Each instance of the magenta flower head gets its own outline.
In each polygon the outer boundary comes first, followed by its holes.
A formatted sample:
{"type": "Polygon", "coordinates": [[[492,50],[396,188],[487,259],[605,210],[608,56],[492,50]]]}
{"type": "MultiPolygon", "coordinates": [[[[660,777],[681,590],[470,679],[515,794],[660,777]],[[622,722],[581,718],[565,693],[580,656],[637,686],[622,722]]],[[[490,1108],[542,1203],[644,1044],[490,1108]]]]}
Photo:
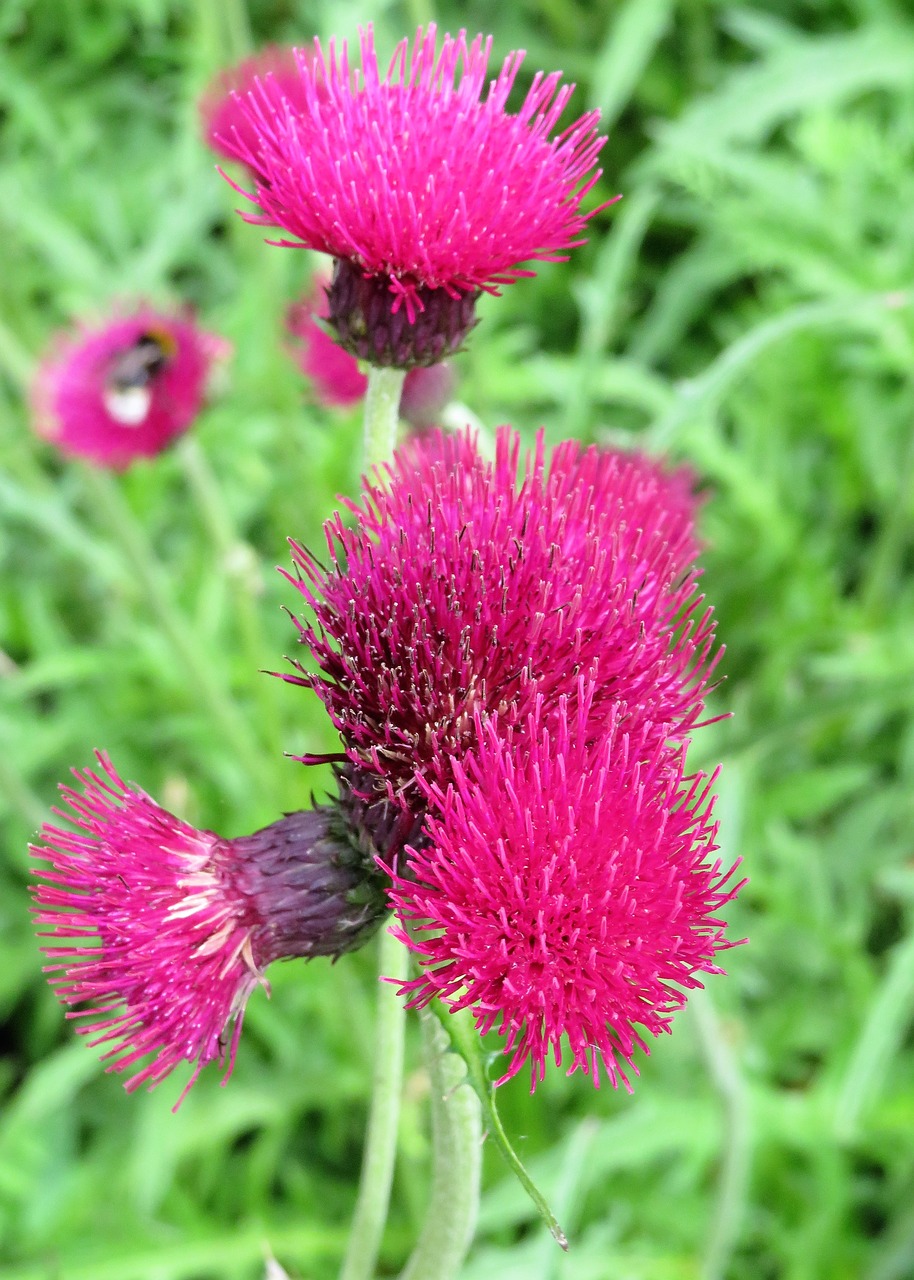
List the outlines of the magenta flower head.
{"type": "Polygon", "coordinates": [[[226,147],[223,138],[237,139],[251,156],[256,156],[259,144],[259,134],[246,112],[239,108],[237,95],[244,95],[253,87],[255,80],[269,80],[276,93],[296,109],[307,110],[307,102],[293,47],[269,45],[237,64],[218,73],[210,83],[200,99],[199,108],[203,137],[208,146],[224,159],[235,159],[236,147],[226,147]]]}
{"type": "Polygon", "coordinates": [[[138,458],[155,456],[191,425],[203,405],[214,363],[228,356],[228,342],[200,329],[189,312],[169,314],[144,305],[130,314],[115,315],[95,328],[86,325],[57,338],[36,371],[31,396],[35,430],[65,454],[86,459],[102,467],[122,470],[138,458]]]}
{"type": "Polygon", "coordinates": [[[46,825],[32,851],[40,860],[33,910],[58,996],[92,1044],[109,1046],[103,1056],[110,1071],[129,1072],[126,1089],[156,1085],[183,1060],[195,1064],[188,1089],[207,1063],[221,1060],[231,1073],[247,1000],[257,985],[267,986],[263,971],[277,959],[339,955],[361,945],[378,927],[387,905],[369,845],[359,840],[346,820],[345,805],[332,805],[290,815],[251,836],[229,840],[189,826],[119,777],[107,757],[99,752],[100,772],[74,772],[81,789],[61,787],[70,811],[56,810],[75,830],[46,825]]]}
{"type": "Polygon", "coordinates": [[[564,698],[574,704],[581,675],[592,681],[587,737],[597,741],[611,717],[624,733],[641,723],[651,740],[682,742],[700,719],[711,669],[712,619],[696,590],[694,511],[688,476],[668,472],[644,457],[562,444],[547,463],[542,438],[521,469],[517,434],[505,427],[497,432],[495,464],[481,459],[469,434],[451,438],[436,432],[400,451],[381,479],[366,480],[361,502],[351,504],[352,525],[337,516],[325,525],[330,557],[328,566],[293,543],[298,586],[313,616],[299,623],[300,638],[317,663],[285,678],[313,689],[328,709],[352,765],[391,800],[421,807],[423,786],[450,782],[454,765],[476,742],[476,720],[497,717],[501,733],[524,723],[541,699],[545,727],[564,698]]]}
{"type": "MultiPolygon", "coordinates": [[[[357,359],[338,344],[325,327],[329,312],[327,280],[318,280],[307,298],[291,307],[287,314],[287,328],[293,339],[293,351],[302,372],[309,380],[318,401],[329,407],[348,408],[360,402],[365,396],[368,379],[360,370],[357,359]]],[[[438,422],[440,413],[453,394],[454,377],[451,365],[445,362],[428,367],[410,369],[404,380],[400,404],[400,416],[415,429],[426,428],[438,422]]]]}
{"type": "Polygon", "coordinates": [[[435,363],[458,349],[474,322],[474,298],[533,272],[523,263],[562,260],[581,240],[589,216],[580,206],[600,175],[595,166],[603,141],[596,133],[596,111],[555,132],[573,86],[560,86],[559,74],[537,75],[516,114],[506,109],[524,55],[510,54],[493,80],[486,73],[492,39],[445,36],[439,47],[434,25],[398,45],[386,75],[379,71],[371,26],[361,33],[361,70],[350,71],[347,46],[296,50],[301,87],[295,96],[284,95],[276,80],[256,78],[248,92],[236,95],[235,107],[246,123],[220,134],[219,144],[254,173],[255,190],[241,192],[261,210],[244,215],[249,222],[286,229],[290,237],[278,243],[322,251],[335,259],[329,318],[343,347],[370,363],[404,368],[435,363]]]}
{"type": "Polygon", "coordinates": [[[413,931],[400,936],[421,957],[421,975],[402,986],[418,1005],[440,996],[453,1010],[471,1008],[479,1031],[505,1035],[510,1062],[501,1084],[529,1062],[533,1087],[542,1080],[550,1051],[560,1066],[565,1044],[570,1052],[569,1074],[580,1069],[599,1084],[601,1066],[612,1084],[627,1083],[636,1050],[648,1051],[643,1036],[669,1031],[672,1014],[685,1003],[685,991],[702,985],[698,974],[721,972],[714,956],[729,945],[719,913],[740,887],[717,857],[710,778],[683,776],[683,749],[658,745],[637,724],[629,734],[614,715],[598,742],[592,742],[589,703],[596,691],[592,684],[579,689],[575,710],[564,698],[544,723],[545,702],[538,701],[525,724],[504,732],[496,718],[479,724],[477,748],[454,766],[452,785],[429,787],[424,847],[410,854],[408,874],[396,878],[393,899],[413,931]]]}

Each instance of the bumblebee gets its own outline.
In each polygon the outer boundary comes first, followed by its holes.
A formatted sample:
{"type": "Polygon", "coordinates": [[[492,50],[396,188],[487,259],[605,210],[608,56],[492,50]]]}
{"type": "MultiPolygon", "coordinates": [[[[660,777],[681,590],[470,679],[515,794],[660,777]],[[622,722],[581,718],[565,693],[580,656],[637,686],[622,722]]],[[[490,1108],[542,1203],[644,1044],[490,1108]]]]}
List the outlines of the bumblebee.
{"type": "Polygon", "coordinates": [[[139,427],[146,419],[151,404],[153,384],[174,357],[177,347],[174,337],[163,329],[141,333],[132,344],[114,358],[109,368],[104,387],[104,403],[109,413],[119,424],[129,427],[139,427]]]}

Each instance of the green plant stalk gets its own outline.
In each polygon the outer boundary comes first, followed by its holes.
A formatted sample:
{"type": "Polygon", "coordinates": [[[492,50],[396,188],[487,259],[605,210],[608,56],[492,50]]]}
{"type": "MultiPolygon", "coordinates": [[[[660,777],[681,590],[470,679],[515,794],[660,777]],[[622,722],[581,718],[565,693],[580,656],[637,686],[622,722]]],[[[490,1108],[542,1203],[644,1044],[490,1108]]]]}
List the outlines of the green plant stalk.
{"type": "Polygon", "coordinates": [[[0,745],[0,795],[4,796],[11,809],[16,810],[29,828],[38,828],[50,815],[49,809],[32,789],[14,762],[16,758],[15,752],[8,749],[8,745],[4,740],[0,745]]]}
{"type": "Polygon", "coordinates": [[[903,576],[902,563],[911,520],[911,500],[914,489],[914,436],[909,436],[900,466],[898,485],[892,504],[884,522],[883,529],[861,592],[861,598],[864,615],[872,624],[877,620],[879,612],[892,597],[897,583],[903,576]]]}
{"type": "Polygon", "coordinates": [[[211,538],[221,572],[226,575],[230,586],[236,621],[246,664],[250,671],[257,699],[264,740],[270,756],[279,759],[283,751],[282,728],[275,698],[271,697],[270,682],[262,674],[263,663],[268,659],[269,648],[262,629],[254,582],[244,566],[236,563],[238,556],[250,550],[238,534],[217,479],[199,442],[186,435],[176,449],[187,481],[211,538]]]}
{"type": "Polygon", "coordinates": [[[97,505],[104,513],[117,542],[132,566],[145,593],[147,602],[185,670],[188,680],[201,700],[208,708],[226,740],[266,796],[273,796],[275,779],[243,719],[238,713],[226,692],[213,677],[212,672],[183,616],[173,601],[162,569],[148,540],[110,476],[88,466],[83,468],[83,475],[97,505]]]}
{"type": "Polygon", "coordinates": [[[752,1146],[752,1139],[746,1087],[735,1057],[727,1041],[712,999],[707,990],[692,993],[688,1007],[691,1012],[710,1077],[720,1097],[725,1118],[724,1139],[715,1206],[709,1227],[701,1275],[703,1280],[722,1280],[727,1273],[747,1206],[752,1146]]]}
{"type": "MultiPolygon", "coordinates": [[[[357,1201],[339,1280],[372,1280],[387,1216],[395,1160],[403,1073],[405,1014],[403,999],[385,978],[406,979],[409,971],[408,949],[385,928],[378,949],[379,980],[371,1103],[357,1201]]],[[[380,464],[392,455],[395,445],[400,395],[405,372],[374,367],[370,369],[364,412],[365,469],[380,464]]]]}
{"type": "Polygon", "coordinates": [[[468,1008],[453,1013],[439,1000],[434,1000],[429,1007],[439,1020],[454,1049],[464,1060],[467,1070],[467,1077],[480,1103],[487,1134],[495,1143],[510,1168],[533,1202],[556,1242],[564,1252],[568,1250],[568,1240],[549,1204],[532,1179],[509,1141],[496,1106],[494,1085],[489,1079],[481,1041],[468,1008]]]}
{"type": "Polygon", "coordinates": [[[239,60],[247,56],[251,51],[253,43],[249,19],[245,0],[222,0],[222,9],[225,26],[226,46],[233,60],[239,60]]]}
{"type": "Polygon", "coordinates": [[[853,1141],[861,1121],[879,1099],[894,1056],[898,1051],[910,1022],[914,999],[914,929],[893,949],[887,972],[880,986],[875,992],[863,1025],[858,1035],[839,1090],[835,1113],[835,1132],[841,1141],[853,1141]]]}
{"type": "Polygon", "coordinates": [[[432,1137],[433,1144],[432,1185],[426,1217],[418,1242],[401,1276],[401,1280],[455,1280],[473,1239],[479,1210],[482,1146],[481,1106],[468,1081],[466,1065],[460,1056],[451,1050],[448,1038],[435,1015],[429,1009],[420,1009],[419,1014],[423,1037],[424,1054],[431,1084],[432,1137]]]}
{"type": "MultiPolygon", "coordinates": [[[[378,1253],[386,1220],[396,1152],[403,1070],[405,1013],[402,999],[392,983],[380,980],[378,991],[371,1104],[357,1201],[339,1280],[370,1280],[374,1276],[378,1253]]],[[[408,949],[386,927],[381,934],[379,948],[379,970],[381,977],[403,980],[409,975],[408,949]]]]}
{"type": "Polygon", "coordinates": [[[196,0],[198,47],[204,51],[208,70],[214,70],[239,61],[250,53],[252,46],[252,38],[245,0],[196,0]]]}
{"type": "Polygon", "coordinates": [[[395,450],[400,400],[405,374],[404,370],[372,366],[369,372],[364,417],[364,463],[366,471],[389,460],[395,450]]]}

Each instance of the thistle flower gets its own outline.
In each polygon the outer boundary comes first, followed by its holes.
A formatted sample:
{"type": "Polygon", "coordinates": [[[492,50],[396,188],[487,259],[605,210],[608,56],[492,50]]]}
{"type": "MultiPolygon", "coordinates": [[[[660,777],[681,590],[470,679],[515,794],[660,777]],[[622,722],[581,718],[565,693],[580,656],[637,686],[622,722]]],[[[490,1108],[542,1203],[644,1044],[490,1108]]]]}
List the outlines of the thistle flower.
{"type": "Polygon", "coordinates": [[[41,844],[31,848],[44,865],[35,870],[34,911],[53,986],[93,1045],[109,1045],[103,1056],[109,1071],[131,1072],[125,1087],[155,1086],[182,1060],[195,1064],[188,1090],[206,1063],[221,1060],[231,1075],[247,999],[257,985],[267,987],[263,971],[277,959],[341,954],[363,944],[379,925],[387,905],[373,858],[374,847],[347,823],[345,803],[292,814],[250,836],[230,840],[191,827],[119,777],[107,756],[98,752],[101,773],[73,771],[83,790],[60,788],[70,811],[56,809],[76,830],[44,825],[41,844]]]}
{"type": "MultiPolygon", "coordinates": [[[[250,91],[256,80],[269,82],[276,94],[297,110],[304,111],[307,106],[294,48],[271,44],[235,65],[218,73],[206,88],[199,102],[199,112],[204,142],[223,159],[235,159],[235,147],[230,148],[223,141],[224,137],[238,140],[252,158],[257,155],[260,135],[246,112],[238,107],[238,96],[250,91]]],[[[250,159],[247,164],[254,169],[250,159]]]]}
{"type": "Polygon", "coordinates": [[[575,709],[564,698],[546,730],[540,698],[526,721],[505,733],[494,718],[478,725],[477,748],[455,764],[451,786],[429,786],[424,848],[410,853],[408,875],[396,877],[392,898],[411,930],[400,934],[423,962],[420,976],[400,986],[420,1005],[439,995],[454,1010],[471,1007],[478,1030],[505,1035],[510,1062],[501,1084],[530,1062],[532,1087],[542,1080],[550,1051],[560,1066],[566,1044],[571,1056],[568,1074],[580,1069],[598,1085],[602,1066],[614,1087],[636,1071],[635,1050],[649,1051],[643,1037],[669,1031],[672,1014],[685,1003],[685,991],[702,985],[698,975],[720,973],[715,954],[728,946],[719,912],[740,888],[718,858],[710,778],[683,775],[683,750],[653,743],[637,724],[630,735],[613,715],[600,742],[591,744],[588,707],[597,690],[591,685],[580,688],[575,709]]]}
{"type": "MultiPolygon", "coordinates": [[[[318,280],[306,299],[293,305],[287,313],[287,328],[294,341],[294,353],[302,373],[309,379],[318,401],[329,407],[347,408],[360,402],[366,394],[368,379],[360,370],[356,358],[338,344],[320,321],[326,321],[329,313],[326,280],[318,280]]],[[[416,429],[428,428],[438,421],[440,413],[451,397],[454,385],[454,376],[449,362],[427,367],[419,367],[409,370],[404,381],[400,404],[400,417],[416,429]]]]}
{"type": "Polygon", "coordinates": [[[541,436],[518,481],[519,441],[515,432],[503,427],[497,434],[495,464],[479,458],[469,433],[456,438],[434,433],[402,450],[386,470],[385,482],[365,480],[361,504],[349,504],[355,527],[347,527],[339,514],[324,526],[331,559],[328,567],[293,542],[296,585],[313,612],[313,621],[298,622],[300,639],[313,656],[318,672],[300,665],[284,678],[317,692],[341,735],[347,758],[385,794],[409,807],[421,804],[418,783],[447,785],[455,763],[475,744],[477,717],[497,717],[503,732],[526,722],[535,701],[542,697],[546,721],[565,697],[573,700],[582,674],[594,683],[587,719],[587,740],[598,740],[612,715],[627,733],[637,721],[656,742],[682,742],[699,721],[710,673],[713,624],[696,591],[694,509],[687,475],[669,474],[644,457],[562,444],[547,464],[541,436]]]}
{"type": "Polygon", "coordinates": [[[228,356],[228,342],[199,328],[189,312],[168,314],[143,305],[130,314],[117,314],[95,327],[85,325],[57,337],[35,374],[31,397],[35,431],[56,445],[64,454],[86,458],[97,465],[121,470],[138,458],[156,455],[189,427],[201,409],[214,362],[228,356]]]}
{"type": "Polygon", "coordinates": [[[306,299],[291,306],[286,315],[286,327],[293,340],[292,350],[301,371],[309,381],[318,402],[332,408],[349,408],[359,403],[366,395],[368,378],[360,371],[357,359],[342,348],[317,320],[326,319],[326,290],[319,287],[306,299]]]}
{"type": "Polygon", "coordinates": [[[374,364],[404,367],[435,363],[458,349],[474,321],[474,298],[534,272],[520,264],[533,260],[560,261],[579,243],[590,214],[581,205],[600,175],[594,168],[603,141],[595,133],[598,113],[590,112],[553,137],[573,86],[560,86],[560,74],[537,75],[517,114],[505,110],[524,55],[510,53],[484,96],[491,39],[445,36],[439,50],[434,24],[398,46],[385,77],[379,73],[371,26],[361,32],[361,70],[350,74],[347,46],[296,50],[301,86],[295,96],[284,95],[275,78],[255,78],[248,92],[236,95],[235,108],[246,124],[220,133],[219,145],[253,171],[255,191],[237,190],[263,211],[243,215],[250,223],[283,228],[292,236],[277,243],[327,252],[336,259],[328,317],[345,349],[374,364]]]}

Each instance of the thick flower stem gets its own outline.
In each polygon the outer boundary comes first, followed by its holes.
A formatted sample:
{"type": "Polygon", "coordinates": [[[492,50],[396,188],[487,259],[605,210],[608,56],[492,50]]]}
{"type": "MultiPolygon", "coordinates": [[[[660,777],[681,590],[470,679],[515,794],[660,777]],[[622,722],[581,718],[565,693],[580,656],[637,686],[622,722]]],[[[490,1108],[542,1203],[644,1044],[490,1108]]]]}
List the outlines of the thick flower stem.
{"type": "MultiPolygon", "coordinates": [[[[388,1210],[395,1159],[403,1073],[405,1026],[404,1002],[390,982],[379,981],[377,1015],[373,1060],[374,1064],[371,1106],[362,1164],[358,1197],[339,1280],[372,1280],[388,1210]]],[[[364,412],[365,470],[390,459],[395,447],[400,397],[405,373],[401,370],[371,367],[364,412]]],[[[380,978],[405,979],[409,971],[408,949],[386,928],[381,935],[378,956],[380,978]]]]}
{"type": "Polygon", "coordinates": [[[370,366],[364,414],[364,465],[366,470],[389,460],[395,450],[399,407],[405,371],[400,369],[370,366]]]}
{"type": "Polygon", "coordinates": [[[400,1280],[455,1280],[472,1241],[479,1210],[482,1145],[481,1114],[479,1100],[467,1080],[466,1066],[459,1054],[451,1050],[446,1034],[433,1013],[424,1008],[420,1012],[425,1058],[431,1084],[433,1163],[431,1195],[422,1232],[400,1280]]]}
{"type": "MultiPolygon", "coordinates": [[[[403,1069],[405,1016],[402,998],[391,983],[381,981],[378,987],[377,1019],[373,1058],[374,1064],[371,1106],[362,1164],[359,1192],[340,1280],[370,1280],[374,1276],[378,1252],[387,1215],[396,1151],[403,1069]]],[[[404,980],[408,973],[408,951],[388,928],[380,935],[379,970],[382,976],[404,980]]]]}

